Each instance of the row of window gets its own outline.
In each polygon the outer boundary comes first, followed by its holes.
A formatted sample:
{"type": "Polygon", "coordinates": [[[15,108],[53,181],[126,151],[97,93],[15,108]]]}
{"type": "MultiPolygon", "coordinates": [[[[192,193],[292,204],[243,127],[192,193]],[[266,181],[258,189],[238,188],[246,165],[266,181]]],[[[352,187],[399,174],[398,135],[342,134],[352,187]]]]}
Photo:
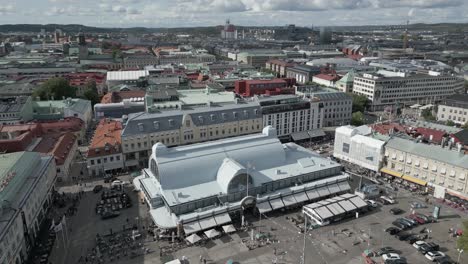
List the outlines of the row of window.
{"type": "MultiPolygon", "coordinates": [[[[104,164],[108,162],[120,161],[121,159],[119,155],[115,156],[115,159],[114,156],[106,157],[102,158],[102,163],[104,164]]],[[[97,164],[101,164],[101,158],[96,158],[98,159],[90,159],[90,164],[93,165],[97,164]]]]}

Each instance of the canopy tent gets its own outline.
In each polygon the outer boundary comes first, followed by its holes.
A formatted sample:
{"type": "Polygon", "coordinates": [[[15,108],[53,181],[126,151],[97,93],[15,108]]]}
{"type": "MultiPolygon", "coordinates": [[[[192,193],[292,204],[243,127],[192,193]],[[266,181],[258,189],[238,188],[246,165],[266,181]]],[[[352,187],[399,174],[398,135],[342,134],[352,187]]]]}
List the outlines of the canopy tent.
{"type": "Polygon", "coordinates": [[[237,231],[234,226],[230,224],[231,225],[226,225],[222,227],[225,233],[232,233],[237,231]]]}
{"type": "Polygon", "coordinates": [[[197,234],[193,234],[187,237],[186,238],[187,241],[192,244],[196,243],[202,239],[202,238],[197,235],[197,234]]]}
{"type": "Polygon", "coordinates": [[[204,232],[205,234],[208,238],[212,238],[216,237],[220,235],[220,232],[219,232],[214,229],[209,229],[211,230],[208,230],[204,232]]]}
{"type": "Polygon", "coordinates": [[[186,235],[192,234],[202,230],[198,221],[193,221],[195,222],[185,223],[183,225],[184,231],[186,235]]]}

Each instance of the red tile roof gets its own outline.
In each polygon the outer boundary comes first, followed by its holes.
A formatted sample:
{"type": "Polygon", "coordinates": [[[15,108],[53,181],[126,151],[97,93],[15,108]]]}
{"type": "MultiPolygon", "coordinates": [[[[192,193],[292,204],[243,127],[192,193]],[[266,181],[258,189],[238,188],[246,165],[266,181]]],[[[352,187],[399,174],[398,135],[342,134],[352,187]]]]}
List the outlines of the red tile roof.
{"type": "Polygon", "coordinates": [[[325,74],[321,73],[321,74],[316,75],[313,77],[318,78],[330,81],[336,81],[340,79],[340,77],[338,75],[334,74],[325,74]]]}
{"type": "Polygon", "coordinates": [[[121,153],[121,134],[122,126],[120,122],[118,121],[106,119],[102,119],[96,129],[91,143],[89,147],[87,156],[90,157],[102,156],[117,153],[121,153]]]}
{"type": "Polygon", "coordinates": [[[124,91],[114,92],[110,92],[103,96],[101,100],[101,104],[117,103],[121,102],[125,99],[129,99],[135,97],[144,97],[145,95],[145,91],[135,90],[133,91],[124,91]]]}
{"type": "Polygon", "coordinates": [[[36,146],[33,151],[51,155],[54,156],[57,165],[63,165],[65,161],[69,155],[74,155],[74,153],[71,153],[73,146],[76,141],[76,137],[72,132],[67,132],[62,134],[48,134],[43,136],[41,140],[36,146]]]}

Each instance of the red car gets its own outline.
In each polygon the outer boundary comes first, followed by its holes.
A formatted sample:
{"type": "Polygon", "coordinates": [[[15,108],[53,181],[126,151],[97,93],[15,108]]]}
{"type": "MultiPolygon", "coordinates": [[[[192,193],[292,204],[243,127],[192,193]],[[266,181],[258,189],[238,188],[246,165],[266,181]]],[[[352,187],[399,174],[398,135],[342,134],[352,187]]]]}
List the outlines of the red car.
{"type": "Polygon", "coordinates": [[[414,220],[420,224],[425,224],[425,220],[424,219],[420,217],[415,214],[411,214],[407,217],[414,220]]]}

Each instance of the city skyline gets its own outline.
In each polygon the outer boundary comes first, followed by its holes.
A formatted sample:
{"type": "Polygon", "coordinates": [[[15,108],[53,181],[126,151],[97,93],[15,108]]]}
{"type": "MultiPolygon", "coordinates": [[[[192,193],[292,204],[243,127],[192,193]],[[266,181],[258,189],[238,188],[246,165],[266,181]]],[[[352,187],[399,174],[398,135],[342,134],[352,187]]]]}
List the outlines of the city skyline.
{"type": "Polygon", "coordinates": [[[316,0],[312,1],[298,0],[289,1],[283,0],[262,1],[258,0],[198,0],[194,1],[182,0],[171,1],[161,0],[99,0],[95,1],[87,0],[18,0],[13,3],[4,0],[0,0],[0,24],[83,24],[88,26],[109,27],[176,27],[221,25],[226,18],[230,18],[233,24],[249,26],[255,25],[268,26],[279,26],[289,24],[295,24],[299,26],[310,26],[383,25],[387,24],[402,25],[408,20],[413,23],[467,22],[468,10],[468,3],[461,0],[426,0],[412,1],[406,0],[394,1],[372,0],[316,0]]]}

